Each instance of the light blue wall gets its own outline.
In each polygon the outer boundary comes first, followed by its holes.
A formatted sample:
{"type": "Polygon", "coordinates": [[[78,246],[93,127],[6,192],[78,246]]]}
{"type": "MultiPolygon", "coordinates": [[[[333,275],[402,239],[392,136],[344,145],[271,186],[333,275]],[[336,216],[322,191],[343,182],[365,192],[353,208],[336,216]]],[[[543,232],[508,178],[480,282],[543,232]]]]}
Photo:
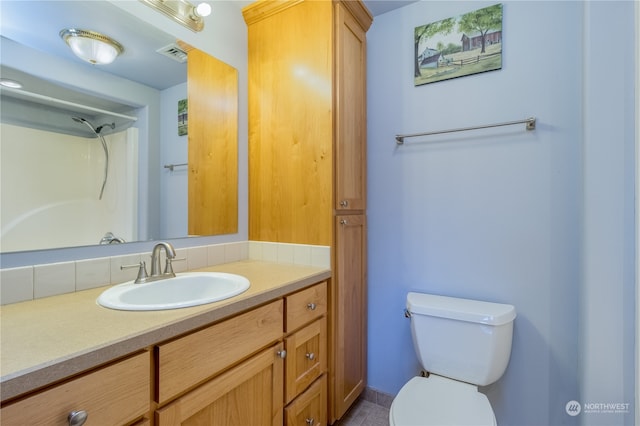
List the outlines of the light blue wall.
{"type": "MultiPolygon", "coordinates": [[[[582,382],[581,375],[605,362],[623,362],[612,367],[612,386],[620,392],[598,395],[630,403],[633,414],[633,183],[633,156],[626,158],[629,148],[633,154],[633,119],[617,117],[622,104],[633,108],[633,80],[623,71],[613,72],[614,83],[605,77],[611,56],[608,47],[593,53],[582,43],[586,31],[606,45],[616,44],[615,55],[631,55],[613,66],[633,70],[633,2],[622,2],[611,17],[597,14],[585,22],[586,2],[504,1],[503,70],[415,87],[413,83],[413,28],[495,3],[422,1],[377,17],[368,35],[369,307],[369,387],[393,394],[421,368],[413,351],[408,321],[402,316],[407,291],[418,291],[514,304],[517,310],[511,362],[500,382],[481,390],[488,394],[500,425],[548,425],[598,422],[598,417],[569,417],[564,410],[567,402],[591,393],[599,384],[597,379],[582,382]],[[535,132],[525,132],[523,126],[431,137],[426,144],[414,139],[397,148],[393,135],[523,119],[535,115],[539,121],[535,132]],[[599,115],[597,129],[605,133],[612,125],[617,128],[610,138],[595,140],[598,156],[612,146],[613,158],[584,161],[586,133],[595,129],[585,125],[584,117],[599,115]],[[604,342],[594,335],[586,344],[581,319],[596,313],[621,330],[604,342]],[[599,201],[589,201],[594,192],[614,190],[614,206],[585,224],[585,209],[599,201]],[[589,283],[585,261],[599,262],[601,255],[624,257],[603,270],[605,280],[589,283]],[[583,309],[584,287],[613,289],[607,307],[596,303],[583,309]],[[583,350],[605,343],[610,347],[597,358],[581,357],[583,350]],[[589,187],[595,167],[605,180],[599,187],[589,187]],[[607,105],[585,97],[607,93],[607,105]],[[598,74],[584,80],[586,66],[599,70],[598,74]],[[585,239],[593,239],[594,247],[585,247],[585,239]],[[623,370],[631,383],[622,383],[623,370]],[[615,20],[627,13],[631,19],[615,20]],[[599,36],[606,27],[606,41],[599,36]]],[[[619,415],[612,424],[624,424],[619,415]]]]}
{"type": "Polygon", "coordinates": [[[161,131],[162,135],[161,162],[163,166],[161,170],[161,187],[164,191],[160,194],[161,216],[161,233],[159,238],[163,239],[183,237],[188,234],[188,168],[184,166],[177,167],[172,171],[163,167],[168,164],[182,164],[187,163],[188,155],[188,135],[178,135],[178,128],[177,111],[178,101],[187,98],[187,82],[161,91],[161,131]]]}
{"type": "MultiPolygon", "coordinates": [[[[634,203],[635,156],[634,139],[634,80],[638,71],[634,69],[634,52],[639,52],[640,43],[633,33],[634,17],[633,1],[621,2],[588,2],[585,7],[585,30],[584,130],[584,212],[583,245],[583,279],[581,285],[581,311],[580,383],[583,403],[633,403],[635,356],[634,351],[635,298],[634,203]],[[604,27],[613,31],[606,40],[598,34],[604,27]],[[602,61],[601,54],[605,51],[614,59],[613,65],[608,61],[602,61]]],[[[633,404],[626,413],[601,413],[582,416],[584,425],[599,425],[634,424],[633,404]]]]}

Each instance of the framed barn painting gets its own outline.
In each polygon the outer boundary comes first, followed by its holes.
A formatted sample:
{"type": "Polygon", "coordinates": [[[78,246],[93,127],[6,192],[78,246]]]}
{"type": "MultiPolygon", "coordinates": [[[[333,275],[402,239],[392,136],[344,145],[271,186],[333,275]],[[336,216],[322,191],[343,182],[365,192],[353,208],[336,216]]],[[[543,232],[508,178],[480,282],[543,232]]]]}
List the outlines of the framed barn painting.
{"type": "Polygon", "coordinates": [[[416,27],[414,34],[414,82],[415,86],[490,71],[501,69],[502,65],[502,43],[503,39],[502,28],[502,3],[473,11],[454,17],[416,27]]]}

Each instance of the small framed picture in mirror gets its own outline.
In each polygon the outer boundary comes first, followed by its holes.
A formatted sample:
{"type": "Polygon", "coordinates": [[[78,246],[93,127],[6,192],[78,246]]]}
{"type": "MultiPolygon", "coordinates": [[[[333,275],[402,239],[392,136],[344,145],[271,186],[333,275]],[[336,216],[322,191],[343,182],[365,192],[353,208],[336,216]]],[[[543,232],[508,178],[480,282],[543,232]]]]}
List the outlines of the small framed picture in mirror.
{"type": "Polygon", "coordinates": [[[187,99],[183,99],[178,101],[178,135],[183,136],[188,134],[188,104],[187,99]]]}

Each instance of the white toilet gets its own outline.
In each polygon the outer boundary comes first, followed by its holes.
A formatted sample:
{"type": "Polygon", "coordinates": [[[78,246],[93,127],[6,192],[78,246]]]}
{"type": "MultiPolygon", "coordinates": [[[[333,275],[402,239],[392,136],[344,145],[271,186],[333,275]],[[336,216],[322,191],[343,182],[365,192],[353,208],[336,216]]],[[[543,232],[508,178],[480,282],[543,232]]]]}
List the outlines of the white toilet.
{"type": "Polygon", "coordinates": [[[407,296],[407,310],[410,316],[413,341],[417,355],[425,371],[429,373],[428,377],[415,377],[405,384],[393,401],[389,417],[391,426],[497,425],[491,405],[486,396],[478,391],[478,386],[488,385],[496,381],[503,375],[510,358],[514,320],[516,316],[515,308],[509,305],[410,292],[407,296]]]}

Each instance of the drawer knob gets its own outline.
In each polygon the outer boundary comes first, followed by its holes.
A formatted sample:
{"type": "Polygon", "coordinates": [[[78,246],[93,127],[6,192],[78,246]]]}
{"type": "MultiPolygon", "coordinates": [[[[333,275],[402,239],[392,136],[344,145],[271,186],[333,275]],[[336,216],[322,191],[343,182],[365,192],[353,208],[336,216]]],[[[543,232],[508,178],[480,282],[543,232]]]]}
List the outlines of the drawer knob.
{"type": "Polygon", "coordinates": [[[83,410],[78,410],[80,411],[72,411],[68,416],[68,422],[69,426],[82,426],[86,421],[88,417],[88,416],[87,412],[83,410]]]}
{"type": "Polygon", "coordinates": [[[341,207],[347,207],[348,205],[348,200],[341,200],[343,201],[339,201],[341,202],[339,203],[341,207]]]}
{"type": "Polygon", "coordinates": [[[308,303],[307,305],[307,309],[312,311],[316,309],[316,304],[314,303],[308,303]]]}
{"type": "Polygon", "coordinates": [[[309,418],[305,419],[305,421],[309,426],[313,426],[315,422],[316,421],[312,418],[309,418]]]}
{"type": "Polygon", "coordinates": [[[277,356],[283,359],[286,358],[287,353],[286,350],[281,350],[277,352],[277,356]]]}
{"type": "Polygon", "coordinates": [[[309,360],[313,360],[315,359],[315,355],[312,351],[311,353],[306,353],[306,358],[308,358],[309,360]]]}

